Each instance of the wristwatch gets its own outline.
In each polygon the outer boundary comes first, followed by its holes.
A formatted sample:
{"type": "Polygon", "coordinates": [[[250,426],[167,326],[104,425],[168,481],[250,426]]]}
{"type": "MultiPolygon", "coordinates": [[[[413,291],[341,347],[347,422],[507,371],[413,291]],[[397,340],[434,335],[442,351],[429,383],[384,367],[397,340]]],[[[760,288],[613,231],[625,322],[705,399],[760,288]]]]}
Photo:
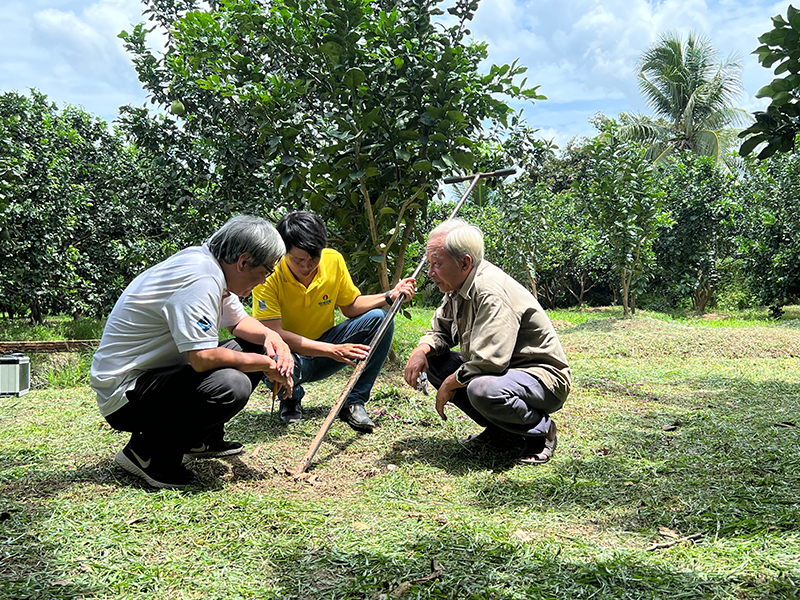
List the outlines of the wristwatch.
{"type": "Polygon", "coordinates": [[[391,291],[387,291],[385,294],[385,303],[386,301],[387,305],[391,306],[393,305],[393,301],[391,297],[391,291]]]}

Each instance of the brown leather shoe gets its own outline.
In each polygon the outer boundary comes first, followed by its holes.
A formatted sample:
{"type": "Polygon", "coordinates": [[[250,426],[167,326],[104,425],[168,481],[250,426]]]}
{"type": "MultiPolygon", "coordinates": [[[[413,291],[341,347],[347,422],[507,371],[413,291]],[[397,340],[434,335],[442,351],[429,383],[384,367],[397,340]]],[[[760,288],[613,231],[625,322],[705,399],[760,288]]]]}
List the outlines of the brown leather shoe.
{"type": "Polygon", "coordinates": [[[343,407],[338,417],[345,422],[353,429],[360,432],[370,433],[374,430],[375,426],[374,422],[370,419],[365,409],[363,404],[354,404],[343,407]]]}

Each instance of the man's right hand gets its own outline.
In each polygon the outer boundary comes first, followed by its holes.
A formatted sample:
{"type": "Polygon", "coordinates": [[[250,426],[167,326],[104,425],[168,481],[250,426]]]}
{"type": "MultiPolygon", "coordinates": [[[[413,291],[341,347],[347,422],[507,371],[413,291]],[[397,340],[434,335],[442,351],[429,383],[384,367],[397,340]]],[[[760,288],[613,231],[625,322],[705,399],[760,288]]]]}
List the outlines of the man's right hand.
{"type": "Polygon", "coordinates": [[[411,352],[405,369],[404,376],[405,381],[414,389],[417,389],[417,382],[420,372],[428,372],[428,366],[427,355],[425,350],[425,346],[419,346],[411,352]]]}
{"type": "Polygon", "coordinates": [[[266,376],[273,384],[277,384],[279,389],[284,390],[280,397],[283,399],[291,398],[293,391],[294,382],[292,374],[284,375],[279,371],[278,363],[270,357],[274,365],[263,370],[266,376]]]}

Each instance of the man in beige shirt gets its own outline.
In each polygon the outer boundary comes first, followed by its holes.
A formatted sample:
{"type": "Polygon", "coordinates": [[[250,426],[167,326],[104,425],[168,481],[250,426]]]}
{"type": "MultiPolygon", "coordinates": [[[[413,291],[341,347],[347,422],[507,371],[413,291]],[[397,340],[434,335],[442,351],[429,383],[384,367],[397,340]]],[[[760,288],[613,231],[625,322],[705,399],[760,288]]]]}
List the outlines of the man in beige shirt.
{"type": "Polygon", "coordinates": [[[445,420],[444,406],[451,402],[486,430],[462,442],[469,446],[487,445],[503,450],[519,450],[519,461],[528,465],[548,462],[557,446],[556,426],[550,415],[561,408],[569,393],[571,376],[564,352],[551,322],[538,302],[528,290],[496,266],[483,259],[484,248],[482,231],[459,219],[451,219],[430,232],[426,249],[429,266],[428,274],[445,296],[433,317],[430,329],[411,353],[405,369],[405,381],[415,389],[420,373],[426,372],[431,383],[437,388],[436,411],[445,420]],[[461,352],[451,351],[458,345],[461,352]]]}

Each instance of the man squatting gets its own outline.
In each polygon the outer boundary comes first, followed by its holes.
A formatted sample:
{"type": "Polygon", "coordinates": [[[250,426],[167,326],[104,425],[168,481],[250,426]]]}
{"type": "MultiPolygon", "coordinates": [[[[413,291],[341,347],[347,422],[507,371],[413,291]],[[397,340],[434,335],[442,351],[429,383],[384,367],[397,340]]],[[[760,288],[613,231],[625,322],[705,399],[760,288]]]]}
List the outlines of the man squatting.
{"type": "Polygon", "coordinates": [[[102,415],[114,429],[132,433],[129,443],[114,457],[119,466],[157,488],[181,488],[195,483],[194,474],[182,465],[183,457],[203,458],[233,456],[243,452],[242,443],[224,440],[224,425],[242,410],[264,375],[285,386],[285,394],[291,397],[294,362],[289,348],[279,335],[246,313],[239,298],[249,295],[256,285],[264,282],[286,250],[276,228],[261,218],[243,215],[232,218],[201,247],[190,247],[143,272],[127,286],[108,318],[91,367],[90,381],[102,415]],[[220,327],[227,327],[235,337],[220,344],[218,336],[220,327]]]}
{"type": "Polygon", "coordinates": [[[445,295],[442,303],[433,316],[430,329],[409,356],[404,375],[406,382],[416,388],[419,375],[427,371],[430,382],[437,388],[436,409],[442,419],[446,420],[444,406],[451,402],[485,429],[461,442],[468,446],[488,445],[498,449],[518,452],[519,461],[526,464],[539,464],[550,460],[557,445],[556,425],[550,416],[562,407],[570,390],[571,374],[564,352],[551,322],[534,296],[513,278],[483,258],[484,250],[483,234],[479,229],[459,219],[452,219],[435,228],[429,235],[426,252],[429,263],[428,274],[445,295]],[[460,344],[460,352],[450,351],[460,344]]]}

